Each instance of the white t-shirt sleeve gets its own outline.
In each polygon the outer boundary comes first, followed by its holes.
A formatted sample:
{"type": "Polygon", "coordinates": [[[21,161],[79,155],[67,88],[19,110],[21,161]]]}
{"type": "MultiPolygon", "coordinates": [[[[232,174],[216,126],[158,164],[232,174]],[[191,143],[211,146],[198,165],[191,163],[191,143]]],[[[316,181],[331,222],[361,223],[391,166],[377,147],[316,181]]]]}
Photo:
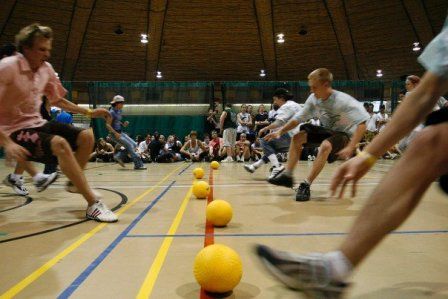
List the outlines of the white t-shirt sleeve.
{"type": "MultiPolygon", "coordinates": [[[[437,100],[437,105],[439,108],[443,108],[446,105],[447,101],[444,97],[440,97],[438,101],[437,100]]],[[[448,53],[447,54],[448,56],[448,53]]]]}
{"type": "Polygon", "coordinates": [[[426,70],[431,72],[439,76],[444,78],[448,78],[448,17],[445,21],[444,26],[442,30],[427,46],[423,52],[417,60],[424,66],[426,70]]]}
{"type": "Polygon", "coordinates": [[[292,118],[300,123],[305,122],[314,116],[314,111],[315,109],[313,101],[314,96],[312,95],[310,95],[304,104],[302,109],[293,116],[292,118]]]}

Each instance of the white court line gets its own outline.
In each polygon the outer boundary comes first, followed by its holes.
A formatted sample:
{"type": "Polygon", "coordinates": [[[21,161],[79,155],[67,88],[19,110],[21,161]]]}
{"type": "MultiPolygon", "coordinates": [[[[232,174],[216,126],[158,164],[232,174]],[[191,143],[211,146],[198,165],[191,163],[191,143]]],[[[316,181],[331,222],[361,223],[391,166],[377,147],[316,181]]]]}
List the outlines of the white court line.
{"type": "MultiPolygon", "coordinates": [[[[95,188],[120,189],[125,189],[144,188],[155,187],[152,185],[119,185],[113,184],[115,185],[92,185],[91,187],[95,188]]],[[[274,187],[276,186],[266,183],[264,184],[214,184],[214,187],[258,187],[274,187]]],[[[187,188],[191,187],[191,184],[186,184],[184,185],[180,184],[178,185],[173,185],[170,189],[179,188],[187,188]]],[[[372,183],[358,183],[358,186],[367,186],[376,185],[380,182],[376,182],[372,183]]],[[[329,186],[331,183],[316,183],[312,186],[329,186]]],[[[49,188],[54,189],[64,189],[64,186],[57,186],[53,185],[49,188]]],[[[164,188],[169,185],[158,185],[157,188],[164,188]]]]}

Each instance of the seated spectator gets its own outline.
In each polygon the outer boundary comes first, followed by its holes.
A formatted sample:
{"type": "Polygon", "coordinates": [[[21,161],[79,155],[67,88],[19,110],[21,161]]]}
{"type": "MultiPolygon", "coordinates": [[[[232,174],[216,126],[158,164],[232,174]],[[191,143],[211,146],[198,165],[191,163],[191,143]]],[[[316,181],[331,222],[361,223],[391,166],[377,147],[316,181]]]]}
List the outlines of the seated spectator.
{"type": "Polygon", "coordinates": [[[142,141],[143,141],[145,140],[142,135],[136,135],[135,140],[138,146],[142,141]]]}
{"type": "Polygon", "coordinates": [[[263,155],[263,151],[259,136],[254,140],[256,141],[252,144],[251,145],[251,157],[253,161],[258,161],[263,155]]]}
{"type": "Polygon", "coordinates": [[[175,135],[173,135],[173,144],[171,148],[171,150],[175,153],[179,153],[180,155],[180,150],[182,147],[182,142],[177,139],[179,138],[175,135]]]}
{"type": "Polygon", "coordinates": [[[222,156],[221,154],[221,150],[223,147],[223,139],[218,137],[218,135],[217,131],[212,131],[211,134],[212,138],[209,143],[209,156],[211,161],[221,161],[222,156]]]}
{"type": "Polygon", "coordinates": [[[201,161],[204,157],[208,155],[207,151],[204,145],[201,141],[197,139],[197,132],[192,130],[189,136],[190,139],[184,144],[180,151],[180,152],[185,158],[186,159],[195,162],[201,161]]]}
{"type": "Polygon", "coordinates": [[[377,116],[378,115],[373,112],[374,106],[372,103],[364,103],[365,106],[364,106],[367,111],[368,112],[370,117],[366,124],[366,131],[363,138],[363,143],[367,143],[368,144],[374,138],[377,133],[378,130],[377,125],[377,116]]]}
{"type": "Polygon", "coordinates": [[[112,145],[111,144],[106,142],[103,138],[99,138],[95,150],[90,156],[89,162],[90,161],[97,161],[98,158],[104,162],[109,162],[113,160],[114,149],[112,145]]]}
{"type": "Polygon", "coordinates": [[[152,162],[151,156],[150,153],[149,146],[151,142],[151,135],[149,134],[147,134],[146,138],[142,141],[138,143],[137,152],[140,156],[142,160],[144,163],[148,163],[152,162]]]}
{"type": "Polygon", "coordinates": [[[385,105],[383,104],[381,105],[380,106],[380,110],[377,114],[377,122],[378,132],[381,132],[384,128],[386,124],[389,120],[389,116],[388,115],[385,111],[385,105]]]}
{"type": "Polygon", "coordinates": [[[173,135],[170,135],[167,140],[165,144],[163,149],[162,149],[158,158],[158,162],[165,163],[170,162],[174,162],[182,160],[181,154],[180,153],[175,151],[178,146],[178,142],[173,135]]]}
{"type": "Polygon", "coordinates": [[[110,134],[108,135],[107,135],[105,139],[106,143],[109,143],[110,144],[115,148],[116,143],[110,134]]]}
{"type": "Polygon", "coordinates": [[[160,140],[160,134],[159,136],[158,132],[155,132],[153,136],[154,139],[153,139],[149,145],[150,156],[152,161],[157,163],[157,159],[162,148],[162,144],[160,140]]]}
{"type": "Polygon", "coordinates": [[[236,160],[237,162],[241,162],[248,161],[250,158],[250,143],[248,139],[247,141],[247,136],[244,132],[240,135],[240,139],[236,142],[235,148],[236,160]]]}

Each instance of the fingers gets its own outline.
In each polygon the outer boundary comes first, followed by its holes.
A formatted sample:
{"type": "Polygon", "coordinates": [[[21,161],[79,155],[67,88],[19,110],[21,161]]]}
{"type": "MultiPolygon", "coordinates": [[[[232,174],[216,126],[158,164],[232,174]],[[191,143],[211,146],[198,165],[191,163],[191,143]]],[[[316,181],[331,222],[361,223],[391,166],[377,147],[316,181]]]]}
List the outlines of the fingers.
{"type": "Polygon", "coordinates": [[[341,182],[343,178],[343,168],[338,168],[332,178],[330,186],[331,196],[335,196],[337,189],[341,182]]]}
{"type": "Polygon", "coordinates": [[[356,196],[357,186],[357,180],[353,180],[352,191],[352,197],[355,197],[356,196]]]}
{"type": "Polygon", "coordinates": [[[345,177],[344,176],[342,183],[342,184],[338,197],[340,199],[342,199],[344,194],[345,188],[349,180],[345,177]]]}

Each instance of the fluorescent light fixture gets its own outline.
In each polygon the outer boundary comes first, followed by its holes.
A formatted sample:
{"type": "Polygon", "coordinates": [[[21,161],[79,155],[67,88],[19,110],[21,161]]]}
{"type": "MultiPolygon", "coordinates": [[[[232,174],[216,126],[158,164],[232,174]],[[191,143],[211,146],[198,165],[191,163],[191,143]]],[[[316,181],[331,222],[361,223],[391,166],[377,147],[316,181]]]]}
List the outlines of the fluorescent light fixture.
{"type": "Polygon", "coordinates": [[[285,42],[284,35],[283,33],[279,33],[278,35],[277,33],[277,43],[283,43],[285,42]]]}
{"type": "Polygon", "coordinates": [[[414,41],[412,50],[415,52],[417,52],[421,50],[421,46],[420,46],[419,42],[415,42],[414,41]]]}
{"type": "Polygon", "coordinates": [[[146,34],[141,34],[141,43],[145,44],[148,43],[148,35],[146,34]]]}
{"type": "Polygon", "coordinates": [[[378,69],[376,75],[378,78],[382,77],[383,75],[382,70],[380,69],[378,69]]]}

